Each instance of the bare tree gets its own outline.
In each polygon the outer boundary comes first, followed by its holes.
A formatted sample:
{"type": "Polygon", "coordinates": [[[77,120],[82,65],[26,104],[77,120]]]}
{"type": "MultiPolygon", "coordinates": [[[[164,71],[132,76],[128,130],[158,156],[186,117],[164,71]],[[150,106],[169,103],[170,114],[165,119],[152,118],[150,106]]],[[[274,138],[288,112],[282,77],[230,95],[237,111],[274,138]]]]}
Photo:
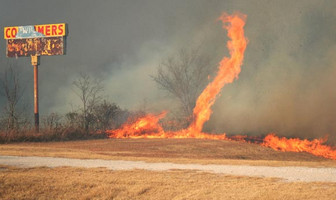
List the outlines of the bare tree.
{"type": "Polygon", "coordinates": [[[191,120],[192,112],[197,98],[206,84],[209,75],[213,66],[212,66],[208,57],[200,53],[199,49],[188,51],[182,48],[178,54],[173,57],[170,57],[166,59],[160,64],[158,69],[156,75],[152,76],[153,80],[158,84],[161,89],[165,90],[179,100],[182,111],[182,116],[187,119],[191,120]]]}
{"type": "Polygon", "coordinates": [[[82,124],[86,131],[90,130],[89,129],[90,122],[92,121],[93,113],[92,113],[94,106],[98,104],[101,100],[101,94],[103,90],[102,86],[101,81],[97,80],[98,79],[93,79],[88,75],[84,73],[81,73],[79,78],[75,81],[74,80],[73,84],[75,87],[74,91],[75,93],[80,99],[82,103],[82,113],[83,115],[82,120],[82,124]]]}
{"type": "Polygon", "coordinates": [[[20,100],[23,95],[23,90],[20,85],[19,78],[19,74],[17,70],[13,69],[13,65],[11,63],[8,68],[9,69],[6,69],[0,82],[1,82],[1,92],[5,98],[6,99],[5,112],[4,111],[5,116],[4,116],[6,121],[7,129],[11,130],[20,128],[19,127],[19,122],[20,114],[21,114],[18,109],[18,104],[20,100]]]}

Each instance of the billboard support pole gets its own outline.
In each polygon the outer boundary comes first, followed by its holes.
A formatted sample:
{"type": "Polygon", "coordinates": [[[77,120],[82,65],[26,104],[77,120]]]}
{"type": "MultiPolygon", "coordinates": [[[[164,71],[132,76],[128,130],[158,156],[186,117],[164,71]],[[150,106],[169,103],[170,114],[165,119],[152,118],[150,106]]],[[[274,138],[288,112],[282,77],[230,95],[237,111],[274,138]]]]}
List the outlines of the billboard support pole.
{"type": "Polygon", "coordinates": [[[65,40],[67,33],[66,23],[60,23],[56,24],[52,24],[34,25],[22,26],[4,27],[4,39],[6,39],[6,57],[16,57],[30,56],[34,71],[34,110],[35,132],[38,133],[39,131],[39,105],[38,82],[38,67],[40,64],[40,56],[65,55],[65,40]]]}
{"type": "Polygon", "coordinates": [[[35,128],[35,132],[39,133],[39,111],[38,94],[38,74],[39,56],[37,55],[32,55],[31,58],[31,62],[34,68],[34,110],[35,128]]]}

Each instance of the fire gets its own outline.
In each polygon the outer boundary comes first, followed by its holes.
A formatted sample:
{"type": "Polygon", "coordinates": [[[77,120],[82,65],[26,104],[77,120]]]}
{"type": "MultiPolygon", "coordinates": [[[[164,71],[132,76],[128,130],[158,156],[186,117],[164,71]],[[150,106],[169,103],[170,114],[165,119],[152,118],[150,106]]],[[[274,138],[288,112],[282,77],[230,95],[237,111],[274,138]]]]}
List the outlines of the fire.
{"type": "Polygon", "coordinates": [[[165,133],[162,127],[159,123],[160,119],[164,118],[167,112],[165,111],[158,115],[148,114],[138,119],[137,118],[135,122],[130,122],[123,124],[121,128],[114,130],[108,130],[106,131],[109,135],[110,138],[129,138],[127,137],[136,138],[161,138],[165,137],[165,133]]]}
{"type": "Polygon", "coordinates": [[[216,97],[219,93],[222,87],[223,87],[228,83],[232,83],[235,78],[238,78],[238,74],[240,73],[244,55],[244,53],[247,44],[247,40],[244,36],[244,28],[246,16],[237,14],[232,16],[228,16],[225,12],[219,19],[223,22],[223,28],[227,29],[228,33],[228,37],[232,40],[227,42],[227,44],[231,57],[229,58],[225,57],[220,61],[219,65],[219,69],[216,76],[212,82],[208,84],[196,101],[196,105],[193,111],[194,119],[189,128],[189,132],[194,132],[201,133],[204,123],[209,120],[212,112],[210,107],[214,104],[216,97]]]}
{"type": "Polygon", "coordinates": [[[187,130],[183,130],[175,132],[166,132],[162,127],[159,122],[160,119],[164,118],[167,113],[165,111],[158,115],[148,114],[135,120],[135,121],[130,120],[127,123],[123,124],[121,128],[114,130],[107,130],[104,132],[108,133],[110,138],[188,138],[211,139],[222,139],[222,140],[226,139],[226,134],[219,135],[205,134],[207,133],[190,134],[187,130]]]}
{"type": "Polygon", "coordinates": [[[133,121],[129,121],[120,128],[115,130],[106,130],[110,138],[193,138],[204,139],[227,140],[254,143],[277,150],[284,151],[307,152],[317,156],[321,156],[336,160],[336,149],[329,146],[325,145],[326,139],[316,139],[311,141],[307,140],[280,138],[273,134],[269,134],[265,138],[240,135],[227,137],[225,133],[220,135],[203,133],[202,130],[204,123],[209,120],[212,113],[211,108],[221,90],[226,84],[231,83],[238,78],[241,68],[243,62],[244,54],[247,44],[247,40],[244,35],[244,28],[246,16],[240,14],[228,15],[224,13],[219,19],[223,24],[223,28],[227,30],[230,40],[226,43],[230,53],[230,58],[225,57],[220,61],[217,74],[214,78],[212,82],[210,82],[197,99],[195,107],[193,111],[193,120],[189,127],[180,131],[170,132],[165,131],[159,122],[168,113],[165,111],[158,115],[148,114],[133,121]]]}
{"type": "Polygon", "coordinates": [[[322,139],[315,139],[311,141],[310,141],[306,139],[302,140],[297,138],[292,138],[288,139],[284,137],[280,138],[278,137],[273,133],[271,133],[266,136],[263,141],[262,146],[264,146],[272,148],[276,150],[284,151],[301,152],[307,152],[317,156],[320,156],[336,160],[336,149],[329,146],[323,144],[328,140],[326,138],[322,139]]]}

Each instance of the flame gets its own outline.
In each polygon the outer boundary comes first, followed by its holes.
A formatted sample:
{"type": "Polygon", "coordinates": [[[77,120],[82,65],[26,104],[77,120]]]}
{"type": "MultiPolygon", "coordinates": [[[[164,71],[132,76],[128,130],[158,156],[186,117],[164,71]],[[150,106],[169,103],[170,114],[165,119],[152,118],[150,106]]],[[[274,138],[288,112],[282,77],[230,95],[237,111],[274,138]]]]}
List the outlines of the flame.
{"type": "Polygon", "coordinates": [[[188,138],[211,139],[222,139],[222,140],[226,139],[226,134],[218,135],[208,134],[204,133],[194,134],[190,134],[185,130],[178,131],[174,132],[165,132],[159,122],[160,119],[164,118],[167,113],[166,110],[160,114],[156,115],[152,114],[148,114],[133,121],[130,118],[127,123],[123,124],[121,128],[113,130],[108,130],[104,131],[109,135],[110,138],[188,138]]]}
{"type": "Polygon", "coordinates": [[[242,65],[244,54],[245,48],[246,50],[247,40],[244,36],[244,28],[246,16],[237,14],[232,16],[228,16],[225,12],[219,19],[223,22],[223,28],[228,30],[228,36],[231,40],[227,44],[231,57],[229,58],[225,57],[220,61],[219,65],[217,75],[212,82],[208,84],[196,101],[196,105],[193,111],[194,119],[189,128],[189,132],[196,132],[200,133],[202,131],[203,125],[206,121],[208,121],[212,113],[211,108],[215,101],[218,94],[223,86],[228,83],[232,83],[235,78],[237,79],[239,74],[241,70],[240,66],[242,65]]]}
{"type": "Polygon", "coordinates": [[[260,145],[264,146],[269,147],[273,149],[282,151],[303,152],[307,152],[312,154],[316,156],[320,156],[336,160],[336,149],[332,147],[323,144],[327,141],[327,138],[319,139],[315,139],[310,141],[306,139],[302,140],[297,138],[292,138],[288,139],[284,137],[280,138],[278,137],[273,133],[267,135],[264,139],[262,144],[260,145]]]}
{"type": "Polygon", "coordinates": [[[268,134],[265,138],[245,135],[239,135],[227,137],[226,134],[211,134],[203,133],[202,130],[204,123],[209,120],[212,113],[211,108],[221,90],[226,84],[231,83],[238,78],[241,68],[247,43],[248,42],[244,35],[244,28],[246,16],[241,14],[228,15],[224,13],[219,19],[223,24],[223,28],[228,31],[228,36],[231,40],[226,43],[230,54],[230,58],[225,57],[220,61],[217,74],[214,78],[212,82],[207,85],[196,101],[196,105],[193,111],[193,120],[188,128],[179,131],[169,132],[165,131],[159,122],[168,113],[165,111],[157,115],[149,114],[135,120],[130,120],[118,129],[106,131],[110,138],[195,138],[202,139],[227,140],[254,143],[277,150],[283,151],[306,152],[319,156],[336,160],[336,149],[332,147],[325,145],[326,139],[302,140],[295,138],[289,139],[282,137],[281,139],[274,134],[268,134]]]}
{"type": "Polygon", "coordinates": [[[148,114],[142,117],[137,119],[133,123],[129,118],[128,122],[122,125],[121,128],[114,130],[107,130],[106,133],[108,133],[110,138],[161,138],[165,137],[165,133],[162,127],[159,123],[160,119],[164,118],[167,113],[168,112],[164,111],[161,114],[157,115],[152,114],[148,114]]]}

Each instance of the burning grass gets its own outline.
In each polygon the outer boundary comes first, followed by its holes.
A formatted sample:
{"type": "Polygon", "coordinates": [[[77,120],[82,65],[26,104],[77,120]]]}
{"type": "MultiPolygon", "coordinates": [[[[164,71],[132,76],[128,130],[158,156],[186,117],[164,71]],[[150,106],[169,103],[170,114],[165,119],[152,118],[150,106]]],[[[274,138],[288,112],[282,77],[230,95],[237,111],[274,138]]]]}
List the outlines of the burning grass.
{"type": "Polygon", "coordinates": [[[278,150],[282,151],[303,152],[307,152],[317,156],[320,156],[336,160],[336,149],[335,147],[331,147],[324,144],[327,140],[326,138],[324,139],[315,139],[310,141],[306,139],[302,140],[301,140],[297,138],[292,138],[288,139],[284,137],[280,138],[278,137],[274,134],[268,134],[264,139],[262,145],[268,147],[278,150]]]}
{"type": "Polygon", "coordinates": [[[336,183],[292,183],[281,181],[277,179],[244,177],[229,176],[192,171],[180,171],[158,172],[138,170],[128,171],[112,171],[100,168],[92,169],[70,168],[38,168],[22,169],[2,167],[0,171],[0,198],[3,199],[336,199],[336,183]]]}

